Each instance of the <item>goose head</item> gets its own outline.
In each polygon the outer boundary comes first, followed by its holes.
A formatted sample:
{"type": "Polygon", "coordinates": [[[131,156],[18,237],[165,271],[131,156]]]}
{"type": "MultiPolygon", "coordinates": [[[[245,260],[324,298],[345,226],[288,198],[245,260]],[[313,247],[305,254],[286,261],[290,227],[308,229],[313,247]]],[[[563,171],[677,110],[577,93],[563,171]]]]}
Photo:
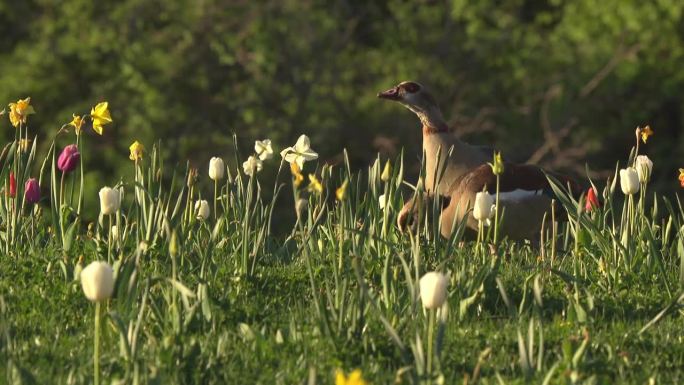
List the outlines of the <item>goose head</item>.
{"type": "Polygon", "coordinates": [[[398,102],[418,116],[424,126],[440,130],[446,128],[446,123],[443,118],[440,110],[434,98],[424,86],[417,82],[413,81],[405,81],[400,83],[396,86],[378,94],[378,98],[398,102]]]}

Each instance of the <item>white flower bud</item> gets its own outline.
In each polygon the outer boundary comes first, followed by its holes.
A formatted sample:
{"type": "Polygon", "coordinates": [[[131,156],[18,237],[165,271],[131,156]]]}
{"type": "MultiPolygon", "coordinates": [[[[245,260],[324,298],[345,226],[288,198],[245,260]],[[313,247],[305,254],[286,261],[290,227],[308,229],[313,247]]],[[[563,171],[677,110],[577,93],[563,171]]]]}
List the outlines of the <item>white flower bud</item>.
{"type": "Polygon", "coordinates": [[[383,194],[378,197],[379,205],[380,209],[383,210],[385,209],[386,205],[386,198],[385,194],[383,194]]]}
{"type": "Polygon", "coordinates": [[[208,172],[210,179],[216,181],[224,178],[225,172],[225,166],[224,162],[221,158],[215,157],[211,157],[209,164],[209,170],[208,172]]]}
{"type": "Polygon", "coordinates": [[[477,192],[473,209],[473,215],[477,221],[486,222],[493,216],[495,212],[494,197],[486,192],[477,192]]]}
{"type": "Polygon", "coordinates": [[[99,261],[94,261],[82,270],[80,277],[83,291],[87,299],[94,302],[98,302],[110,298],[113,292],[114,286],[113,271],[110,265],[105,262],[99,261]]]}
{"type": "Polygon", "coordinates": [[[195,210],[197,218],[198,219],[203,220],[207,220],[210,216],[210,208],[208,202],[205,200],[198,200],[195,204],[195,210]]]}
{"type": "Polygon", "coordinates": [[[636,157],[635,163],[635,167],[638,174],[639,180],[640,182],[645,184],[649,182],[653,166],[653,162],[645,155],[640,155],[636,157]]]}
{"type": "Polygon", "coordinates": [[[103,187],[99,192],[101,212],[102,215],[110,215],[115,213],[120,207],[120,194],[119,190],[108,187],[103,187]]]}
{"type": "Polygon", "coordinates": [[[429,272],[420,278],[419,284],[420,290],[420,294],[423,305],[426,309],[436,309],[441,307],[444,303],[447,297],[447,289],[448,281],[445,275],[439,272],[429,272]]]}
{"type": "Polygon", "coordinates": [[[628,167],[628,168],[620,170],[620,183],[622,191],[626,195],[630,195],[634,194],[638,192],[640,188],[639,177],[638,173],[633,167],[628,167]]]}

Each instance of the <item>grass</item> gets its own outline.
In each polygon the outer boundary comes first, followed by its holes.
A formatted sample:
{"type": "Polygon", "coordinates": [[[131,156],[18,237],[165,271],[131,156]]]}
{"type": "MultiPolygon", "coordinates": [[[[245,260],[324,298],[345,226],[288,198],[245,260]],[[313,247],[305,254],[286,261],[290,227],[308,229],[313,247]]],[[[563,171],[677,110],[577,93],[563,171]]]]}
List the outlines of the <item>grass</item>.
{"type": "MultiPolygon", "coordinates": [[[[103,383],[165,384],[174,383],[231,384],[332,384],[336,368],[348,372],[359,367],[368,383],[560,384],[679,383],[684,379],[684,351],[681,307],[684,215],[678,204],[645,192],[635,197],[634,208],[626,211],[609,183],[602,191],[603,207],[590,212],[556,185],[557,195],[570,219],[534,243],[504,241],[492,248],[465,238],[460,223],[451,239],[439,238],[436,203],[430,216],[410,233],[400,233],[394,224],[402,204],[403,162],[399,157],[384,178],[379,160],[366,171],[351,172],[348,165],[318,169],[323,193],[295,185],[283,171],[271,190],[233,166],[218,185],[217,218],[197,219],[193,210],[196,199],[213,200],[214,184],[165,167],[156,146],[135,164],[137,179],[118,183],[127,193],[118,213],[90,224],[82,223],[79,206],[97,204],[79,193],[79,172],[68,175],[69,196],[61,197],[59,179],[51,152],[41,168],[42,188],[51,194],[40,206],[26,206],[5,195],[0,213],[3,220],[0,265],[0,375],[5,384],[87,384],[93,382],[93,305],[84,298],[78,272],[92,260],[105,260],[113,266],[116,280],[113,298],[103,303],[100,367],[103,383]],[[447,304],[437,312],[434,369],[427,370],[428,314],[422,307],[417,288],[419,277],[431,270],[446,272],[450,280],[447,304]],[[275,203],[286,204],[282,188],[292,188],[299,215],[285,235],[273,234],[275,203]],[[345,179],[350,181],[344,201],[335,200],[335,191],[345,179]],[[109,218],[117,225],[119,237],[109,238],[109,218]],[[387,199],[385,210],[378,203],[383,193],[387,199]]],[[[1,176],[6,179],[10,168],[27,177],[35,158],[35,143],[32,151],[11,147],[1,176]]],[[[264,161],[264,167],[277,167],[278,160],[264,161]]],[[[490,229],[483,242],[494,238],[490,229]]]]}

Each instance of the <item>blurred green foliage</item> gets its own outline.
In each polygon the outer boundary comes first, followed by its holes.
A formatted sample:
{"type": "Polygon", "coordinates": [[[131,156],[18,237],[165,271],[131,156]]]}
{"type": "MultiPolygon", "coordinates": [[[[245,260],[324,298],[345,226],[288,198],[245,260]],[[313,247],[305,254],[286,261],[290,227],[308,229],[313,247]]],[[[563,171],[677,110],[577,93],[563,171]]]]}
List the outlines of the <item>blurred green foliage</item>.
{"type": "MultiPolygon", "coordinates": [[[[418,121],[399,106],[377,100],[376,93],[406,79],[416,79],[431,87],[450,122],[471,142],[495,145],[511,158],[525,161],[550,138],[544,132],[565,132],[558,145],[536,155],[538,163],[553,167],[582,169],[587,161],[595,169],[612,169],[617,160],[626,158],[635,126],[650,123],[657,133],[645,150],[656,162],[655,178],[676,186],[676,168],[684,163],[671,154],[681,153],[684,73],[684,2],[677,0],[633,1],[619,0],[479,0],[423,1],[209,0],[153,1],[32,0],[0,3],[0,100],[6,103],[30,95],[37,112],[30,121],[31,130],[40,130],[43,152],[59,126],[103,99],[109,101],[115,124],[106,127],[103,138],[88,133],[88,177],[96,186],[115,182],[127,161],[128,145],[136,138],[149,147],[159,138],[172,162],[188,159],[203,170],[211,155],[233,160],[231,131],[236,133],[246,153],[255,139],[271,138],[279,149],[292,144],[299,133],[307,133],[324,161],[339,161],[343,147],[349,148],[352,162],[359,165],[372,159],[377,149],[391,156],[405,146],[408,160],[419,156],[418,121]]],[[[13,137],[13,128],[5,120],[4,139],[13,137]]],[[[74,138],[65,136],[60,147],[74,138]]]]}

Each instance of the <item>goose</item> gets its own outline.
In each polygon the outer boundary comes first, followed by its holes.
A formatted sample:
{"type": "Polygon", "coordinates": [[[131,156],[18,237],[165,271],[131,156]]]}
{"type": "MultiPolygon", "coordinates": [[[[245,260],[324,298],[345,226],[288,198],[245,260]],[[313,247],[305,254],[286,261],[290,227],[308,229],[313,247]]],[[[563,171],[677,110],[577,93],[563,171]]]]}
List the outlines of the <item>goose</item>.
{"type": "MultiPolygon", "coordinates": [[[[397,102],[416,114],[422,125],[422,146],[425,162],[425,171],[424,184],[428,200],[436,194],[445,198],[450,197],[453,183],[465,174],[490,159],[492,152],[486,151],[481,147],[471,145],[458,139],[451,131],[442,114],[434,98],[424,86],[414,81],[405,81],[385,91],[377,94],[378,98],[397,102]],[[441,178],[437,180],[437,173],[441,173],[441,178]]],[[[402,208],[397,219],[398,225],[402,230],[413,217],[419,206],[412,197],[402,208]]]]}
{"type": "MultiPolygon", "coordinates": [[[[465,218],[467,227],[477,231],[478,223],[472,215],[472,209],[476,194],[484,190],[491,194],[495,193],[496,178],[487,162],[492,159],[493,150],[480,146],[474,146],[464,142],[455,137],[446,122],[434,98],[424,86],[414,81],[403,81],[396,86],[378,94],[378,98],[397,102],[416,114],[422,124],[423,142],[423,150],[425,158],[425,188],[428,200],[438,195],[444,197],[446,206],[440,215],[441,232],[444,237],[450,237],[453,228],[452,224],[465,218]],[[441,178],[437,180],[437,174],[441,172],[441,178]]],[[[553,194],[544,171],[537,166],[506,163],[500,181],[500,197],[501,210],[505,210],[505,219],[500,228],[500,235],[514,239],[534,238],[539,231],[544,214],[550,210],[553,194]]],[[[412,197],[402,208],[397,220],[398,225],[402,230],[417,211],[419,206],[412,197]]],[[[570,183],[573,195],[579,195],[580,191],[579,186],[569,178],[561,175],[554,175],[564,184],[570,183]]]]}
{"type": "MultiPolygon", "coordinates": [[[[505,163],[503,172],[500,176],[499,197],[499,214],[503,213],[503,219],[499,226],[499,232],[502,237],[507,237],[512,240],[537,239],[545,214],[550,222],[554,194],[545,172],[537,166],[505,163]]],[[[491,201],[494,201],[496,192],[496,177],[490,165],[484,164],[465,174],[454,185],[447,207],[442,210],[440,217],[441,235],[447,238],[451,237],[452,229],[461,222],[465,222],[466,227],[474,231],[478,231],[478,222],[475,218],[472,211],[478,192],[483,192],[491,196],[491,201]]],[[[564,187],[569,187],[573,196],[579,196],[583,190],[579,184],[569,177],[559,174],[550,174],[564,187]]],[[[556,219],[564,219],[564,212],[556,206],[556,219]]]]}

